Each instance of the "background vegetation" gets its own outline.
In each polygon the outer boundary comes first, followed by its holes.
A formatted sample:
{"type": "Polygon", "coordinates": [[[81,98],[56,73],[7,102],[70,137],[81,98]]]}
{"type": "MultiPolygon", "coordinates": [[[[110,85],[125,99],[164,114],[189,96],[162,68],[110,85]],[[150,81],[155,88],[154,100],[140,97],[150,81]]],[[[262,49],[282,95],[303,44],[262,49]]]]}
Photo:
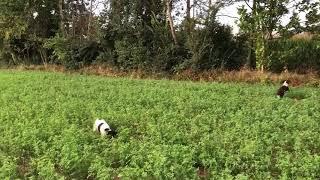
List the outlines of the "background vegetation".
{"type": "Polygon", "coordinates": [[[18,65],[43,64],[41,65],[53,64],[62,65],[69,69],[74,69],[95,64],[101,64],[121,70],[141,69],[145,71],[173,73],[188,69],[197,72],[214,69],[231,70],[237,70],[243,67],[278,72],[285,70],[304,72],[311,70],[319,70],[320,52],[319,28],[320,16],[319,10],[320,3],[316,1],[303,1],[273,0],[267,1],[255,0],[249,1],[243,0],[143,0],[42,0],[1,0],[0,5],[0,64],[18,65]],[[233,35],[231,27],[220,24],[217,20],[219,11],[223,8],[227,8],[235,2],[242,2],[247,5],[238,8],[239,15],[238,24],[240,30],[238,34],[233,35]],[[293,12],[287,25],[281,23],[282,18],[290,14],[289,12],[293,12]],[[297,15],[302,12],[306,13],[306,19],[303,23],[297,15]]]}
{"type": "Polygon", "coordinates": [[[201,178],[228,179],[320,179],[320,139],[319,126],[320,106],[318,102],[320,93],[316,88],[295,88],[279,102],[274,93],[278,87],[261,85],[210,83],[197,83],[178,81],[132,80],[125,78],[106,78],[93,76],[67,75],[55,73],[0,71],[1,108],[0,113],[0,179],[56,179],[60,178],[71,179],[193,179],[201,178]],[[105,139],[92,132],[92,124],[97,117],[104,118],[119,131],[116,139],[105,139]]]}

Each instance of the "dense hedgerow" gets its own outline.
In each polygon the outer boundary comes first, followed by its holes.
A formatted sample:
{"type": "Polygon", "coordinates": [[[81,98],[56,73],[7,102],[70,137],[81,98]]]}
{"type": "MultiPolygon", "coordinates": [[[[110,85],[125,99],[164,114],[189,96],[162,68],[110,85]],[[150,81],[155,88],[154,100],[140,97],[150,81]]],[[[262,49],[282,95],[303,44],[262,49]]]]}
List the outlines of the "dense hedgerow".
{"type": "Polygon", "coordinates": [[[270,53],[268,56],[269,62],[269,70],[276,72],[282,72],[286,67],[289,71],[306,72],[309,70],[314,70],[319,71],[320,67],[320,59],[319,61],[320,53],[320,40],[316,39],[308,40],[302,39],[294,40],[291,39],[287,40],[276,40],[269,42],[270,53]]]}
{"type": "Polygon", "coordinates": [[[195,179],[199,177],[212,178],[251,178],[255,179],[278,178],[307,178],[316,179],[320,178],[320,119],[319,90],[311,88],[295,88],[282,100],[275,98],[276,86],[236,84],[178,82],[163,80],[134,80],[123,78],[107,78],[91,76],[33,72],[0,71],[0,107],[0,179],[32,178],[43,179],[73,178],[80,179],[110,179],[120,177],[124,179],[195,179]],[[92,125],[95,118],[104,118],[119,130],[117,139],[104,139],[92,131],[92,125]]]}

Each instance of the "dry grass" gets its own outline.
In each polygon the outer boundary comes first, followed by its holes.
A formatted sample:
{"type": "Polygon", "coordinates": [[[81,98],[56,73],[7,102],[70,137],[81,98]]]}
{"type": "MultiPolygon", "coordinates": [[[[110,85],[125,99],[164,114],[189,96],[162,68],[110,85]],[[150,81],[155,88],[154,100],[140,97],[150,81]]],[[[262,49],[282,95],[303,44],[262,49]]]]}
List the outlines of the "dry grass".
{"type": "Polygon", "coordinates": [[[278,74],[269,72],[265,72],[243,69],[239,71],[224,71],[218,70],[201,72],[199,73],[191,70],[187,70],[177,73],[173,74],[163,73],[157,73],[147,72],[140,69],[137,70],[125,71],[105,66],[91,66],[85,67],[76,71],[70,71],[66,70],[63,66],[51,65],[44,66],[42,65],[39,66],[34,65],[30,66],[19,66],[13,69],[18,70],[30,70],[45,71],[54,72],[75,73],[104,76],[113,77],[129,77],[135,79],[164,79],[180,80],[201,81],[210,82],[214,81],[221,82],[236,82],[255,83],[278,84],[283,80],[290,79],[292,86],[309,86],[320,87],[320,77],[318,73],[311,71],[305,74],[300,74],[293,72],[285,72],[278,74]]]}
{"type": "Polygon", "coordinates": [[[291,37],[292,40],[312,40],[315,36],[315,34],[313,34],[310,32],[302,32],[297,34],[296,34],[291,37]]]}
{"type": "Polygon", "coordinates": [[[282,81],[289,79],[291,82],[292,86],[299,86],[303,85],[316,86],[320,86],[320,79],[319,75],[315,72],[311,72],[304,74],[300,74],[292,72],[286,72],[278,74],[275,73],[258,71],[243,69],[239,71],[210,71],[204,72],[197,74],[189,70],[175,75],[175,79],[181,80],[188,79],[193,80],[208,81],[231,82],[235,82],[258,83],[264,83],[277,84],[282,81]]]}
{"type": "Polygon", "coordinates": [[[20,65],[13,68],[13,69],[21,71],[30,70],[42,71],[57,72],[66,72],[66,70],[63,66],[55,65],[27,65],[29,66],[24,65],[20,65]]]}

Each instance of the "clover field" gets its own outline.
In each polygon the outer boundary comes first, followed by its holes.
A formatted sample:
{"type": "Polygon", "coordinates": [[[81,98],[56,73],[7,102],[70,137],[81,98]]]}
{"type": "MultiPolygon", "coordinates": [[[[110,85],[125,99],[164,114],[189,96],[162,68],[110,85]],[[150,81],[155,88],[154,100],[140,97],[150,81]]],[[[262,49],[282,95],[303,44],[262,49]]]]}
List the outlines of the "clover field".
{"type": "Polygon", "coordinates": [[[113,78],[83,75],[42,72],[0,70],[0,179],[30,178],[35,179],[199,179],[254,179],[281,178],[296,179],[301,178],[320,179],[320,90],[315,88],[292,88],[285,98],[279,100],[274,95],[278,86],[257,84],[213,83],[160,80],[135,80],[127,78],[113,78]],[[118,130],[118,135],[115,139],[103,138],[91,130],[95,118],[103,118],[118,130]]]}

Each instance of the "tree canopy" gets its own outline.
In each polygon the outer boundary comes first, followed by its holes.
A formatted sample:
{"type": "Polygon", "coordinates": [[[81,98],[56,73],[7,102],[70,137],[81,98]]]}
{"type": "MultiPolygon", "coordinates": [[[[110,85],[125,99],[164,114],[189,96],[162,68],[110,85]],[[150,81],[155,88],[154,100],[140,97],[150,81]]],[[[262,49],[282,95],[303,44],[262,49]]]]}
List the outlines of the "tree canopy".
{"type": "MultiPolygon", "coordinates": [[[[0,56],[1,61],[11,64],[46,64],[51,63],[64,65],[69,68],[77,68],[96,63],[105,64],[116,68],[125,69],[140,68],[153,71],[165,71],[174,72],[186,69],[203,70],[218,69],[235,70],[244,67],[265,70],[279,70],[291,63],[289,59],[295,55],[293,49],[303,49],[291,37],[304,32],[309,33],[309,42],[313,52],[305,52],[311,63],[305,68],[317,69],[320,65],[318,51],[320,16],[320,3],[316,1],[262,0],[146,0],[25,0],[16,1],[12,0],[1,0],[0,5],[0,37],[1,41],[0,56]],[[222,8],[226,9],[234,3],[243,3],[238,8],[239,20],[238,18],[239,34],[232,34],[232,27],[220,23],[217,19],[218,15],[222,8]],[[278,52],[279,48],[275,49],[275,43],[282,43],[283,52],[278,52]],[[283,18],[290,16],[288,23],[284,23],[283,18]],[[301,14],[305,14],[305,18],[301,18],[301,14]],[[278,64],[276,69],[273,64],[278,64]]],[[[296,71],[297,64],[291,68],[296,71]]]]}

